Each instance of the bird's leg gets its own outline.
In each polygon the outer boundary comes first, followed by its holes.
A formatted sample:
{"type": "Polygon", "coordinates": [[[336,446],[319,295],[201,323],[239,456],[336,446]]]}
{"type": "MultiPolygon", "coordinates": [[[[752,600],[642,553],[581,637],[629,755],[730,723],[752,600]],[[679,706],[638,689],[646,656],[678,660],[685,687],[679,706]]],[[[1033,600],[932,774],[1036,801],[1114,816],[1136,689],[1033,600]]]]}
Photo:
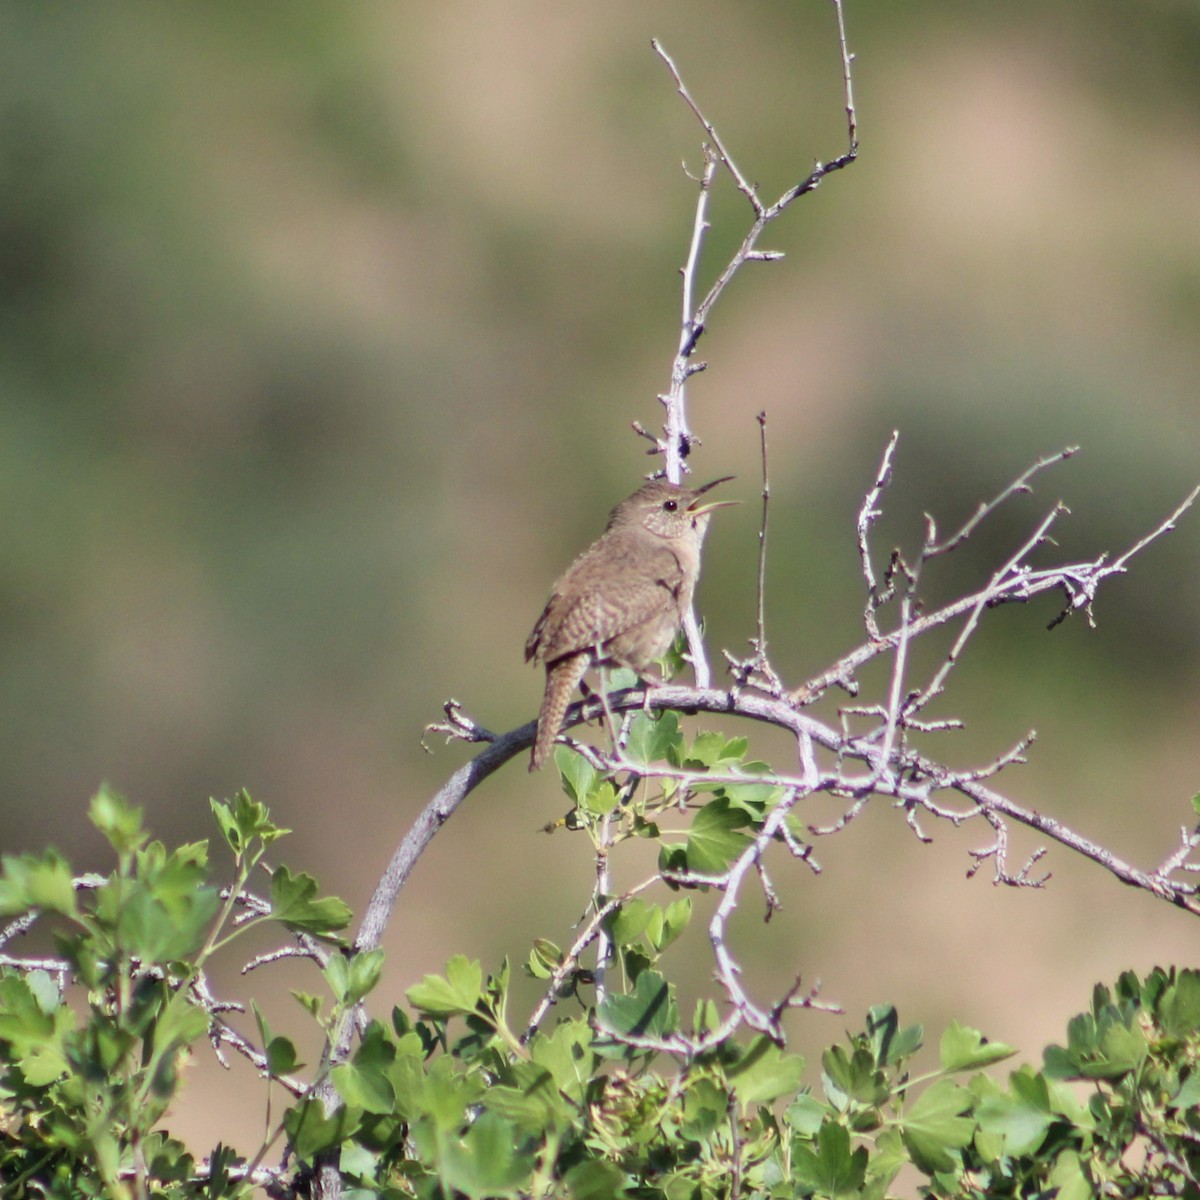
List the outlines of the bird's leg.
{"type": "Polygon", "coordinates": [[[648,719],[652,719],[652,711],[650,705],[650,695],[653,684],[649,679],[639,675],[639,680],[641,684],[643,692],[643,698],[641,707],[643,713],[648,719]]]}
{"type": "Polygon", "coordinates": [[[607,667],[603,659],[596,665],[600,678],[600,687],[599,696],[603,709],[614,754],[619,754],[619,739],[614,716],[609,701],[609,691],[607,667]]]}
{"type": "Polygon", "coordinates": [[[644,673],[639,671],[638,675],[643,691],[642,711],[648,719],[653,719],[653,711],[650,704],[651,696],[651,690],[656,687],[665,686],[670,680],[664,663],[659,662],[658,679],[653,678],[649,671],[644,673]]]}

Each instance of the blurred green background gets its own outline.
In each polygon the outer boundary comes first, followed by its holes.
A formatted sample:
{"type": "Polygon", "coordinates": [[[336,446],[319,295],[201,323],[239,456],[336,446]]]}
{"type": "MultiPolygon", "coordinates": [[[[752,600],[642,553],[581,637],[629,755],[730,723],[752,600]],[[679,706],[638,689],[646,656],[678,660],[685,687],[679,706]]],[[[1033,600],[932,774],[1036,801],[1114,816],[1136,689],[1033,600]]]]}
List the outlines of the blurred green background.
{"type": "MultiPolygon", "coordinates": [[[[166,840],[209,836],[208,799],[246,787],[295,833],[281,853],[361,910],[395,842],[466,751],[417,741],[451,695],[485,726],[505,730],[534,716],[542,685],[520,654],[551,580],[651,465],[628,423],[656,426],[678,328],[678,274],[690,234],[701,134],[648,45],[658,35],[746,173],[772,197],[846,146],[832,8],[823,0],[584,5],[374,2],[74,5],[0,2],[0,513],[0,690],[5,852],[56,843],[82,866],[104,865],[84,804],[102,778],[134,798],[166,840]]],[[[976,585],[1059,497],[1074,510],[1057,534],[1068,560],[1119,551],[1162,518],[1196,481],[1200,312],[1200,7],[1190,2],[848,2],[862,159],[797,205],[763,240],[787,260],[746,269],[714,313],[691,396],[698,478],[734,472],[745,504],[713,522],[700,598],[715,659],[753,634],[759,409],[768,412],[773,494],[767,628],[777,666],[797,684],[862,638],[853,520],[891,429],[902,437],[877,546],[916,545],[927,510],[948,530],[1040,455],[1077,442],[1084,451],[999,515],[929,582],[933,597],[976,585]]],[[[1194,962],[1192,922],[1055,848],[1048,890],[1012,892],[963,875],[986,831],[937,828],[928,847],[882,806],[818,848],[822,877],[776,863],[785,912],[765,929],[750,902],[737,945],[762,996],[800,971],[848,1016],[798,1015],[797,1045],[820,1047],[884,999],[936,1032],[952,1015],[1037,1055],[1102,978],[1159,961],[1194,962]]],[[[970,728],[931,746],[958,764],[985,762],[1037,727],[1031,763],[1002,777],[1005,790],[1147,868],[1172,850],[1197,782],[1200,511],[1101,593],[1096,632],[1077,619],[1047,635],[1056,600],[991,614],[935,716],[963,715],[970,728]]],[[[438,837],[396,912],[382,1003],[454,952],[520,961],[534,935],[566,943],[592,880],[584,839],[538,832],[567,807],[548,772],[530,779],[519,761],[485,786],[438,837]]],[[[203,1063],[193,1129],[246,1147],[262,1094],[203,1063]]],[[[726,188],[713,203],[708,278],[746,230],[746,205],[726,188]]],[[[748,730],[781,767],[787,743],[748,730]]],[[[1018,860],[1038,843],[1015,833],[1018,860]]]]}

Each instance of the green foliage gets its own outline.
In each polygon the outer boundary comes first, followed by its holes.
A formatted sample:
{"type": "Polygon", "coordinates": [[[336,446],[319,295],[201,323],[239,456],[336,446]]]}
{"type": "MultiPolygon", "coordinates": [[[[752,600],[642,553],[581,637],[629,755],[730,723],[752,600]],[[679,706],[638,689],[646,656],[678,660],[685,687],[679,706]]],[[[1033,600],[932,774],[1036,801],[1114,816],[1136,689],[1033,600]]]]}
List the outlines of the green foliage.
{"type": "MultiPolygon", "coordinates": [[[[330,939],[349,916],[338,902],[314,899],[314,881],[274,874],[270,901],[232,921],[246,885],[267,846],[286,832],[271,824],[267,810],[243,792],[230,803],[213,803],[214,815],[234,864],[224,892],[212,880],[206,842],[168,850],[145,831],[140,811],[106,788],[91,801],[90,818],[113,850],[117,864],[108,876],[74,882],[69,866],[55,851],[4,858],[0,875],[0,915],[35,914],[52,922],[60,969],[0,972],[0,1191],[5,1197],[172,1196],[198,1195],[193,1157],[158,1126],[177,1091],[189,1050],[209,1034],[211,1018],[199,986],[209,957],[246,929],[268,920],[330,939]]],[[[271,1035],[262,1014],[256,1013],[270,1071],[280,1073],[296,1068],[292,1043],[271,1035]]],[[[218,1147],[205,1194],[216,1198],[249,1191],[226,1172],[235,1157],[218,1147]]]]}
{"type": "MultiPolygon", "coordinates": [[[[0,972],[0,1193],[11,1198],[235,1198],[252,1194],[247,1175],[279,1136],[290,1144],[289,1171],[301,1171],[332,1155],[351,1198],[632,1197],[647,1200],[715,1200],[726,1197],[884,1200],[905,1168],[909,1187],[935,1198],[1136,1195],[1200,1195],[1200,971],[1159,970],[1096,989],[1090,1010],[1071,1020],[1064,1045],[1047,1048],[1041,1071],[1024,1064],[1002,1080],[987,1072],[1014,1051],[954,1022],[939,1038],[936,1065],[925,1070],[920,1027],[903,1025],[891,1005],[872,1008],[862,1030],[825,1049],[817,1070],[761,1032],[720,1035],[723,1010],[705,998],[685,1017],[662,960],[688,928],[694,910],[687,894],[660,905],[636,896],[606,907],[597,919],[614,953],[603,994],[585,1002],[594,978],[572,966],[554,944],[541,940],[529,955],[529,971],[582,1005],[522,1032],[509,1022],[509,968],[490,974],[461,955],[411,987],[387,1020],[370,1019],[346,1060],[317,1069],[249,1162],[218,1145],[203,1164],[163,1126],[168,1106],[179,1097],[188,1050],[207,1037],[215,1018],[198,984],[208,960],[245,926],[267,921],[330,946],[321,969],[325,997],[297,997],[333,1043],[349,1010],[370,995],[383,967],[379,951],[355,954],[337,939],[350,917],[340,901],[319,897],[315,881],[276,867],[264,902],[243,891],[266,848],[284,834],[246,794],[212,807],[233,874],[217,885],[204,843],[169,851],[146,834],[138,811],[107,790],[92,804],[92,818],[112,846],[116,864],[108,876],[78,881],[54,851],[3,859],[0,912],[52,922],[64,969],[0,972]]],[[[721,784],[708,787],[681,852],[687,870],[723,871],[778,799],[772,789],[721,784]]],[[[604,819],[636,838],[665,811],[585,811],[601,780],[578,768],[566,774],[582,830],[604,819]]],[[[705,736],[686,747],[675,729],[636,731],[686,762],[729,770],[745,747],[705,736]]],[[[254,1004],[263,1073],[284,1082],[304,1065],[254,1004]]]]}

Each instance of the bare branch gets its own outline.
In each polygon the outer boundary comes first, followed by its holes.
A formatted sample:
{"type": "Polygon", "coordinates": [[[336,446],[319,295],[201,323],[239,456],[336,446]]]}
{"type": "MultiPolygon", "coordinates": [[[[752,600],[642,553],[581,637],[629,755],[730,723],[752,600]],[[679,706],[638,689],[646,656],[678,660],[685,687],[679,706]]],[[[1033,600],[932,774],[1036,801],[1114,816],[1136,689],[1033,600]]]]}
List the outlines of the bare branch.
{"type": "Polygon", "coordinates": [[[765,590],[766,554],[770,493],[766,430],[766,411],[757,415],[760,433],[760,452],[762,487],[762,509],[759,533],[756,586],[756,636],[750,640],[752,654],[746,660],[739,660],[727,652],[723,652],[736,686],[753,686],[777,696],[783,695],[783,683],[770,664],[767,654],[767,643],[765,631],[765,590]]]}
{"type": "MultiPolygon", "coordinates": [[[[948,603],[941,608],[912,622],[908,632],[908,637],[917,637],[979,607],[988,608],[1011,602],[1025,603],[1042,593],[1064,590],[1070,598],[1067,607],[1052,624],[1057,624],[1074,610],[1090,606],[1101,582],[1114,574],[1123,574],[1129,559],[1175,528],[1177,520],[1200,496],[1198,487],[1190,493],[1157,528],[1134,544],[1116,562],[1109,564],[1104,553],[1091,562],[1069,564],[1037,570],[1018,568],[1015,560],[1009,574],[1001,578],[994,576],[982,590],[948,603]]],[[[789,694],[798,702],[808,703],[832,686],[843,685],[867,662],[896,648],[901,632],[896,630],[851,651],[831,667],[789,694]]]]}
{"type": "MultiPolygon", "coordinates": [[[[950,552],[967,539],[983,520],[1007,500],[1018,494],[1029,494],[1032,490],[1029,481],[1036,473],[1050,466],[1055,465],[1078,453],[1079,446],[1071,446],[1040,459],[990,501],[981,503],[971,518],[958,530],[948,538],[938,544],[932,537],[928,538],[922,553],[923,559],[929,559],[950,552]]],[[[927,516],[930,530],[934,529],[932,519],[927,516]]]]}
{"type": "Polygon", "coordinates": [[[966,644],[975,632],[985,608],[994,605],[991,593],[1008,579],[1016,577],[1025,558],[1044,542],[1050,528],[1059,515],[1067,510],[1060,503],[1046,515],[1029,537],[1005,563],[995,571],[989,584],[979,596],[942,665],[924,689],[913,699],[912,708],[914,712],[923,708],[942,692],[947,677],[956,664],[966,644]]]}
{"type": "MultiPolygon", "coordinates": [[[[652,49],[665,64],[682,99],[703,127],[707,139],[703,144],[704,166],[698,179],[698,194],[687,258],[682,271],[682,317],[678,347],[671,366],[669,390],[658,397],[665,410],[663,438],[654,440],[656,453],[661,448],[665,462],[658,473],[679,484],[687,469],[685,462],[698,440],[688,427],[686,408],[686,383],[705,364],[692,361],[696,347],[707,326],[708,316],[726,287],[746,261],[769,262],[783,258],[781,252],[759,250],[757,242],[766,226],[780,215],[791,201],[816,187],[825,175],[846,165],[857,156],[857,129],[850,70],[853,57],[847,48],[842,0],[835,1],[849,137],[848,151],[828,164],[819,164],[803,183],[789,190],[774,205],[766,206],[735,162],[714,124],[706,117],[685,83],[674,61],[657,40],[652,40],[652,49]],[[754,220],[739,246],[700,302],[695,301],[697,278],[708,225],[707,216],[710,196],[718,170],[722,165],[751,206],[754,220]]],[[[682,620],[698,687],[709,687],[711,675],[694,611],[689,611],[682,620]]]]}
{"type": "MultiPolygon", "coordinates": [[[[892,761],[897,730],[903,728],[902,695],[907,656],[911,609],[911,596],[905,595],[902,600],[900,633],[893,665],[892,677],[880,754],[878,758],[877,771],[882,773],[892,761]]],[[[903,709],[910,707],[910,701],[903,701],[903,709]]]]}
{"type": "Polygon", "coordinates": [[[876,611],[892,594],[891,586],[884,592],[879,588],[874,574],[869,546],[870,527],[882,514],[879,504],[881,496],[891,479],[893,458],[900,432],[894,429],[885,450],[873,486],[867,494],[859,511],[857,522],[857,542],[861,566],[867,589],[867,599],[864,614],[864,621],[868,636],[873,639],[881,637],[875,615],[876,611]]]}
{"type": "Polygon", "coordinates": [[[759,545],[756,582],[756,635],[755,650],[758,657],[765,661],[766,655],[765,612],[765,588],[766,554],[770,493],[766,428],[767,419],[765,411],[761,411],[757,417],[760,433],[760,449],[762,472],[762,511],[760,528],[758,537],[759,545]]]}
{"type": "Polygon", "coordinates": [[[729,171],[738,189],[750,202],[756,217],[761,216],[764,207],[755,190],[747,181],[734,162],[715,127],[704,115],[684,83],[675,63],[657,40],[652,38],[651,45],[653,50],[665,63],[672,76],[678,92],[703,127],[715,151],[715,155],[706,155],[710,163],[722,162],[729,171]]]}
{"type": "Polygon", "coordinates": [[[1155,870],[1154,875],[1164,879],[1178,870],[1193,873],[1200,873],[1200,863],[1187,861],[1200,844],[1200,825],[1190,830],[1185,826],[1180,829],[1180,846],[1164,859],[1155,870]]]}

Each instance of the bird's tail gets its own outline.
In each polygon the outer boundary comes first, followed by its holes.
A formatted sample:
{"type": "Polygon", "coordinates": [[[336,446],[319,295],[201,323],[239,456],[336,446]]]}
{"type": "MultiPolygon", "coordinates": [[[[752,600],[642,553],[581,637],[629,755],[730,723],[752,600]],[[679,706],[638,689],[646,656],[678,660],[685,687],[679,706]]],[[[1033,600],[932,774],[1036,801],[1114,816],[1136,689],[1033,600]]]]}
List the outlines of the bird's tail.
{"type": "Polygon", "coordinates": [[[531,753],[529,771],[541,769],[550,754],[572,696],[587,670],[591,655],[585,651],[559,659],[547,666],[545,691],[538,719],[536,734],[531,753]]]}

